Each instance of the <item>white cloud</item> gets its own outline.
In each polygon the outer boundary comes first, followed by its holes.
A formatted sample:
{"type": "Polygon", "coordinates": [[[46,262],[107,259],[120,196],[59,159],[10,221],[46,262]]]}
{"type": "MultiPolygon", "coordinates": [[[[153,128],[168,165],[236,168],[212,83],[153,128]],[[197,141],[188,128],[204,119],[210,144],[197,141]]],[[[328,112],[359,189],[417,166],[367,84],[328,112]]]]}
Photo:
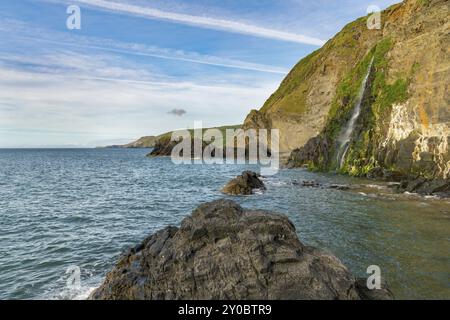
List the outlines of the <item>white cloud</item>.
{"type": "MultiPolygon", "coordinates": [[[[65,145],[94,146],[88,142],[121,139],[131,140],[144,135],[157,134],[177,128],[190,127],[197,119],[207,126],[241,123],[250,109],[260,107],[269,94],[276,88],[282,71],[275,67],[188,52],[89,37],[70,36],[37,28],[22,22],[0,21],[0,30],[4,41],[1,46],[0,69],[0,147],[65,145]],[[249,72],[210,72],[189,73],[189,78],[167,75],[155,64],[128,58],[123,52],[141,55],[160,55],[177,61],[194,60],[201,64],[226,65],[235,68],[261,71],[266,70],[268,74],[249,72]],[[182,117],[174,117],[166,112],[175,106],[189,106],[189,112],[182,117]],[[95,46],[103,50],[90,50],[95,46]],[[48,43],[34,42],[42,40],[48,43]]],[[[187,63],[180,64],[188,70],[192,67],[187,63]]]]}
{"type": "Polygon", "coordinates": [[[137,43],[131,43],[108,39],[72,35],[69,37],[65,34],[40,29],[18,21],[5,19],[5,21],[0,21],[0,30],[6,34],[11,34],[16,41],[20,41],[28,43],[38,43],[54,45],[53,46],[80,49],[91,49],[114,53],[150,57],[205,65],[244,70],[286,75],[289,72],[286,69],[274,66],[248,62],[229,58],[202,54],[195,52],[190,52],[165,48],[137,43]]]}
{"type": "Polygon", "coordinates": [[[154,46],[150,47],[142,44],[136,44],[107,40],[96,39],[95,41],[85,38],[83,41],[77,42],[58,41],[46,39],[30,39],[29,40],[39,41],[56,44],[62,46],[69,46],[88,49],[95,49],[122,54],[128,54],[180,61],[200,64],[214,66],[237,69],[270,73],[281,74],[288,74],[287,70],[273,66],[246,62],[242,61],[207,55],[203,55],[193,52],[185,52],[181,50],[174,50],[163,48],[159,48],[154,46]]]}
{"type": "Polygon", "coordinates": [[[67,145],[84,145],[90,141],[127,138],[131,140],[142,135],[156,134],[177,128],[192,126],[194,121],[201,120],[207,125],[233,124],[242,122],[249,109],[260,106],[269,93],[276,87],[276,83],[244,88],[240,86],[226,85],[200,85],[190,82],[164,82],[106,77],[99,77],[95,75],[71,73],[67,74],[49,74],[8,68],[0,65],[0,142],[0,146],[67,145]],[[189,105],[191,111],[183,117],[174,117],[167,113],[175,105],[189,105]]]}
{"type": "Polygon", "coordinates": [[[121,2],[116,2],[101,0],[75,0],[79,3],[102,9],[144,17],[152,19],[157,19],[171,21],[182,24],[192,25],[204,28],[214,29],[272,39],[313,45],[322,46],[325,42],[324,40],[299,34],[281,31],[240,22],[231,20],[192,15],[159,10],[154,8],[134,5],[121,2]]]}

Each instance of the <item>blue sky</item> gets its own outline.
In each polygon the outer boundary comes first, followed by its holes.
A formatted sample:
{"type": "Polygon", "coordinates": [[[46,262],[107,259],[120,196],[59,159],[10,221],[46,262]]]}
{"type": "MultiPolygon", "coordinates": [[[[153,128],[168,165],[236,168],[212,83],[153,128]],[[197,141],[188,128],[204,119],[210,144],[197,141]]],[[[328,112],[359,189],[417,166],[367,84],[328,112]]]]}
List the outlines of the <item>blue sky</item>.
{"type": "Polygon", "coordinates": [[[307,54],[317,49],[349,22],[366,14],[368,5],[376,5],[382,9],[398,1],[392,0],[270,0],[220,0],[165,1],[137,0],[23,0],[0,2],[0,147],[92,146],[126,142],[144,135],[152,135],[179,128],[192,127],[194,121],[203,121],[204,126],[211,126],[241,123],[250,109],[259,108],[277,87],[291,67],[307,54]],[[81,10],[81,30],[70,30],[65,26],[68,15],[65,11],[69,5],[78,5],[81,10]],[[170,112],[181,109],[186,112],[170,112]]]}

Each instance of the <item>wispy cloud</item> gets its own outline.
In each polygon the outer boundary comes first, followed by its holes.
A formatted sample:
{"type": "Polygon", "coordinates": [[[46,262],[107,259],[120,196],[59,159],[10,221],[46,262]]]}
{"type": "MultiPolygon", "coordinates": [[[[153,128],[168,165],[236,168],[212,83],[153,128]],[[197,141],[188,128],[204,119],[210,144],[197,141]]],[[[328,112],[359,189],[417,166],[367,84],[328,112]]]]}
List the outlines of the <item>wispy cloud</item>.
{"type": "Polygon", "coordinates": [[[324,40],[300,34],[292,33],[254,25],[231,20],[185,14],[165,11],[149,7],[139,6],[121,2],[116,2],[101,0],[76,0],[76,2],[101,9],[155,19],[171,21],[177,23],[197,26],[199,27],[255,36],[277,40],[287,41],[318,46],[322,46],[325,42],[324,40]]]}
{"type": "Polygon", "coordinates": [[[89,141],[123,138],[133,139],[141,135],[156,134],[178,128],[192,126],[193,120],[201,120],[208,126],[239,123],[243,120],[249,109],[260,106],[277,85],[281,74],[287,72],[282,68],[199,53],[189,50],[177,50],[123,40],[101,38],[101,35],[90,36],[51,30],[37,25],[32,21],[1,19],[0,24],[0,106],[0,146],[74,145],[84,145],[89,141]],[[167,112],[175,106],[189,106],[189,113],[175,117],[167,112]],[[146,56],[177,61],[182,63],[168,63],[153,59],[140,59],[135,56],[146,56]],[[195,66],[190,63],[238,69],[232,70],[195,66]],[[259,71],[265,73],[245,72],[241,70],[259,71]]]}
{"type": "Polygon", "coordinates": [[[18,21],[5,19],[5,21],[0,21],[0,32],[7,34],[14,34],[14,38],[18,41],[33,43],[50,44],[60,47],[70,47],[82,49],[90,49],[129,55],[141,56],[206,65],[227,68],[269,73],[280,74],[284,75],[288,73],[286,69],[274,66],[249,62],[210,55],[201,54],[194,52],[164,48],[137,43],[131,43],[108,39],[92,37],[71,35],[71,37],[57,32],[49,32],[45,30],[41,30],[18,21]]]}
{"type": "Polygon", "coordinates": [[[114,41],[102,40],[98,39],[94,41],[90,41],[85,38],[84,41],[78,42],[57,41],[48,39],[26,38],[21,38],[27,40],[57,44],[57,45],[89,49],[93,49],[106,51],[123,54],[152,57],[163,59],[179,61],[220,67],[237,69],[270,73],[279,74],[288,74],[287,70],[273,66],[265,65],[230,59],[207,55],[203,55],[193,52],[187,52],[155,47],[151,47],[141,44],[132,44],[114,41]]]}

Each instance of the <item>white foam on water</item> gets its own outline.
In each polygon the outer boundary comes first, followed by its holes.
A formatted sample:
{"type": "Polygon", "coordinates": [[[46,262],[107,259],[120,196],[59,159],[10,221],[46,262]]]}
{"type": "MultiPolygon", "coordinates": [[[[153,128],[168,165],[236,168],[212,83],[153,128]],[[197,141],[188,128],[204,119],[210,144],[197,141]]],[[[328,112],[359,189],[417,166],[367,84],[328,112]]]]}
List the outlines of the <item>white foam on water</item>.
{"type": "Polygon", "coordinates": [[[363,185],[369,188],[383,190],[383,189],[387,189],[387,187],[382,185],[370,184],[365,184],[367,185],[363,185]]]}
{"type": "Polygon", "coordinates": [[[254,189],[254,194],[262,195],[264,193],[262,189],[254,189]]]}
{"type": "Polygon", "coordinates": [[[97,287],[88,287],[84,289],[85,290],[79,293],[71,299],[74,300],[87,300],[89,296],[97,287]]]}
{"type": "Polygon", "coordinates": [[[267,184],[275,186],[283,186],[288,184],[287,182],[281,181],[273,181],[267,180],[269,181],[265,181],[266,183],[267,184]]]}

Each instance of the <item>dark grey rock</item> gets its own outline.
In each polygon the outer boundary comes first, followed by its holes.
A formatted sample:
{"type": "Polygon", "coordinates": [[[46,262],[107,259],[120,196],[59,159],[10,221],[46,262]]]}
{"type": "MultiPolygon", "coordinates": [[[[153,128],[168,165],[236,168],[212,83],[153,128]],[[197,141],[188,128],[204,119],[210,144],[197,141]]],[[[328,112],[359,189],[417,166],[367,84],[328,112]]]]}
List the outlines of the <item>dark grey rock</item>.
{"type": "Polygon", "coordinates": [[[338,258],[327,252],[303,245],[299,240],[294,227],[287,217],[269,212],[245,210],[235,203],[227,200],[219,200],[201,205],[189,216],[182,221],[180,228],[168,227],[145,239],[141,245],[125,254],[107,276],[102,285],[91,294],[90,299],[283,299],[361,299],[356,280],[338,258]]]}
{"type": "Polygon", "coordinates": [[[356,287],[360,296],[361,300],[391,300],[395,299],[393,294],[389,289],[384,281],[381,281],[381,289],[369,289],[367,286],[367,279],[363,278],[358,278],[356,281],[356,287]]]}
{"type": "Polygon", "coordinates": [[[352,188],[348,185],[334,184],[332,184],[327,187],[330,189],[339,190],[344,191],[349,190],[352,188]]]}
{"type": "Polygon", "coordinates": [[[421,177],[412,177],[403,181],[395,188],[399,192],[404,192],[417,193],[421,195],[436,195],[442,197],[450,197],[450,179],[428,179],[421,177]]]}
{"type": "Polygon", "coordinates": [[[317,182],[313,180],[304,180],[303,182],[302,180],[301,186],[306,187],[316,187],[314,188],[322,187],[320,186],[322,185],[317,182]]]}
{"type": "Polygon", "coordinates": [[[331,147],[330,141],[326,138],[320,135],[312,138],[302,147],[298,149],[292,151],[288,160],[287,166],[292,168],[293,167],[302,167],[310,163],[328,163],[329,159],[328,157],[331,147]]]}
{"type": "Polygon", "coordinates": [[[292,184],[295,186],[310,188],[331,189],[335,190],[346,191],[352,189],[352,186],[348,185],[338,184],[322,184],[316,181],[312,180],[304,180],[300,182],[293,179],[292,184]]]}
{"type": "Polygon", "coordinates": [[[260,179],[260,175],[254,172],[250,171],[243,171],[242,174],[233,179],[228,182],[222,190],[222,192],[231,195],[251,195],[255,189],[260,189],[265,190],[265,185],[260,179]]]}

